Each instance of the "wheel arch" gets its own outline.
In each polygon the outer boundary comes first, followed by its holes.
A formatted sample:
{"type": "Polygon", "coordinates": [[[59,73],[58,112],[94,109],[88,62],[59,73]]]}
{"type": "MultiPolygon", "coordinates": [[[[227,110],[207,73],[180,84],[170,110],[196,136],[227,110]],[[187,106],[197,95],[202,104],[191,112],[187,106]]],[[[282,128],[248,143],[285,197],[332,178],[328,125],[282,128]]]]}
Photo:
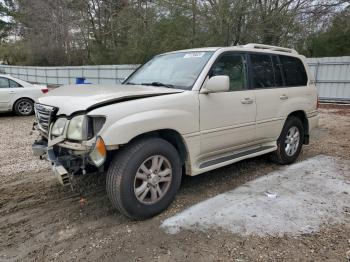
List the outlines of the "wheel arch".
{"type": "Polygon", "coordinates": [[[304,137],[303,144],[309,144],[309,123],[306,114],[303,110],[298,110],[293,112],[288,115],[287,119],[292,116],[296,117],[300,119],[302,123],[304,131],[304,137]]]}
{"type": "Polygon", "coordinates": [[[161,130],[156,130],[137,135],[137,136],[133,138],[128,142],[130,143],[136,140],[149,137],[157,137],[161,138],[165,140],[175,147],[175,148],[178,152],[182,163],[183,164],[188,160],[188,156],[189,156],[187,147],[185,142],[183,138],[179,132],[173,129],[159,129],[161,130]]]}
{"type": "Polygon", "coordinates": [[[18,101],[22,99],[28,99],[32,101],[34,105],[35,102],[34,99],[33,99],[29,97],[21,97],[19,98],[18,98],[13,102],[12,107],[12,111],[16,110],[15,109],[15,106],[18,101]]]}

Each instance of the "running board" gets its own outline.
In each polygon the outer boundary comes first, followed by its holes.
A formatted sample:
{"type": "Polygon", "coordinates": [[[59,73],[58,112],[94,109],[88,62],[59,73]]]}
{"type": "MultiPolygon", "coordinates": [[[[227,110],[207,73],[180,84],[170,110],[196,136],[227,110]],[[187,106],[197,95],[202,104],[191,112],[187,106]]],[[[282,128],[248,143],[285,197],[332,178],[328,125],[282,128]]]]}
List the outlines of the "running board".
{"type": "Polygon", "coordinates": [[[200,169],[204,169],[209,167],[227,162],[230,162],[236,159],[240,158],[245,159],[245,158],[249,158],[250,155],[254,155],[250,157],[253,157],[259,155],[258,153],[261,152],[262,154],[270,152],[276,150],[276,146],[264,146],[256,148],[247,150],[247,151],[238,152],[232,153],[234,154],[224,156],[214,159],[209,160],[202,163],[199,166],[200,169]]]}

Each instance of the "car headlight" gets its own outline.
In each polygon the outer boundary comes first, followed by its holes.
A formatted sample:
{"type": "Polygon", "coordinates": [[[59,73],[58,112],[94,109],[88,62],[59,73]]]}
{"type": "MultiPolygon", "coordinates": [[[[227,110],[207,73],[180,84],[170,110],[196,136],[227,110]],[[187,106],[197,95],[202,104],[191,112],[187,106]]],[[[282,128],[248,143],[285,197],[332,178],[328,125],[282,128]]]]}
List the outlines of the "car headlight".
{"type": "Polygon", "coordinates": [[[51,134],[55,136],[59,136],[63,134],[66,124],[67,120],[66,118],[58,118],[54,124],[51,130],[51,134]]]}
{"type": "Polygon", "coordinates": [[[71,119],[68,127],[67,136],[68,139],[76,140],[81,141],[87,139],[88,125],[88,120],[86,115],[79,115],[75,117],[74,117],[71,119]]]}

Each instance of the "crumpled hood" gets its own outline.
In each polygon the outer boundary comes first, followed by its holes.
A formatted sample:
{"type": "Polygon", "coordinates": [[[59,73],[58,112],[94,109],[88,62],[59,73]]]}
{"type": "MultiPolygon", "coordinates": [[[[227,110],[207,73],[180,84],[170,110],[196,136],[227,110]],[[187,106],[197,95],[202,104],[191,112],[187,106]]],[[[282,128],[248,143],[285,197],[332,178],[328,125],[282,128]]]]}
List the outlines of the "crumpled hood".
{"type": "Polygon", "coordinates": [[[135,85],[72,85],[68,86],[63,86],[55,89],[49,92],[45,95],[39,98],[39,103],[59,108],[58,115],[62,114],[69,115],[75,112],[87,110],[110,103],[114,103],[148,97],[182,92],[185,90],[171,88],[135,85]]]}

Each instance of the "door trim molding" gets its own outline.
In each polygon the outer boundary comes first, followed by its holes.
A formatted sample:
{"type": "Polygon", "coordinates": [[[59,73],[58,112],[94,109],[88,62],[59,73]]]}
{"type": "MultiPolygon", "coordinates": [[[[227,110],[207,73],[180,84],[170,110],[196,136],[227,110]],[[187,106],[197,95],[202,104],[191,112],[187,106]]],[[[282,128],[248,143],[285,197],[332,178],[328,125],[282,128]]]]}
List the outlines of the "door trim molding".
{"type": "Polygon", "coordinates": [[[257,125],[266,123],[278,121],[283,120],[285,120],[285,117],[277,117],[279,118],[274,118],[270,119],[257,121],[257,125]]]}
{"type": "Polygon", "coordinates": [[[249,122],[247,123],[231,126],[222,127],[218,128],[212,129],[201,131],[201,134],[206,134],[218,132],[228,130],[244,127],[249,126],[254,126],[255,124],[255,122],[249,122]]]}

